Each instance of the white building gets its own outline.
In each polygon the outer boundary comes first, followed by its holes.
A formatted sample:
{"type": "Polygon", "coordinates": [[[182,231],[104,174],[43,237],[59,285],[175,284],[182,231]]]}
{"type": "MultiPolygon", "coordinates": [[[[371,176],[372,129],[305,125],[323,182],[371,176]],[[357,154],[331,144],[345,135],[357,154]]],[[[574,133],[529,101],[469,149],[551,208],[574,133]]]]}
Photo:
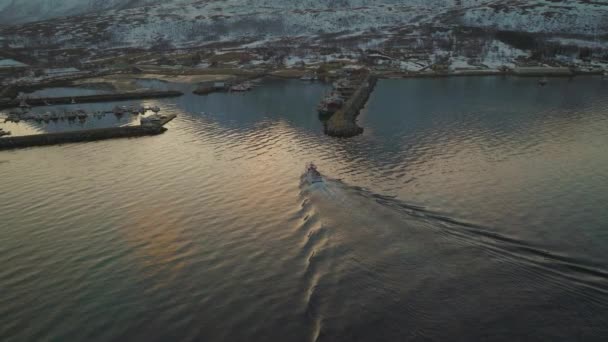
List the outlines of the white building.
{"type": "Polygon", "coordinates": [[[72,67],[67,67],[69,68],[57,68],[47,69],[45,70],[45,74],[52,78],[59,77],[73,76],[75,75],[82,74],[83,72],[76,68],[72,67]]]}
{"type": "Polygon", "coordinates": [[[5,68],[24,68],[28,67],[28,65],[18,61],[11,59],[0,59],[0,68],[4,69],[5,68]]]}

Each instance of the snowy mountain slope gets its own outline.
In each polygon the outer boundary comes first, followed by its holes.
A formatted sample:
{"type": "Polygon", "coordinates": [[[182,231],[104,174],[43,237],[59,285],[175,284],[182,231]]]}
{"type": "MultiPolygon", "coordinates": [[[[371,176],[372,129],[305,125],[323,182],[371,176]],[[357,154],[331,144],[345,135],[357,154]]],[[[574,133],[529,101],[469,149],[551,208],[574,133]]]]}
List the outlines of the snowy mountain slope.
{"type": "Polygon", "coordinates": [[[513,0],[490,3],[473,8],[465,12],[461,19],[462,23],[468,26],[485,27],[493,27],[505,30],[533,32],[541,32],[596,35],[608,33],[608,1],[574,0],[569,1],[563,0],[539,0],[535,1],[523,0],[513,0]]]}
{"type": "MultiPolygon", "coordinates": [[[[66,48],[85,48],[93,46],[103,49],[138,47],[147,48],[156,46],[171,47],[198,46],[214,42],[265,41],[289,37],[311,42],[323,35],[370,32],[390,38],[405,27],[438,26],[465,26],[553,34],[562,34],[594,37],[608,33],[608,1],[572,0],[326,0],[166,0],[160,5],[158,0],[121,1],[117,0],[94,0],[84,1],[70,0],[61,2],[66,11],[83,9],[72,7],[76,3],[87,3],[89,9],[98,6],[112,10],[2,28],[0,33],[12,46],[33,47],[55,46],[66,48]]],[[[0,4],[7,3],[16,4],[18,0],[8,1],[0,0],[0,4]]],[[[33,0],[50,4],[54,0],[33,0]]]]}
{"type": "MultiPolygon", "coordinates": [[[[203,1],[199,0],[0,0],[0,20],[5,24],[14,24],[38,21],[59,17],[94,13],[99,11],[118,10],[154,5],[174,5],[216,2],[212,0],[203,1]]],[[[441,6],[451,6],[460,1],[453,0],[360,0],[304,0],[300,1],[288,0],[283,1],[273,0],[261,0],[255,1],[243,0],[236,4],[245,7],[271,7],[277,9],[297,9],[342,8],[372,6],[380,4],[393,5],[427,5],[432,7],[441,6]]],[[[484,0],[464,0],[465,3],[482,2],[484,0]]]]}
{"type": "MultiPolygon", "coordinates": [[[[167,1],[153,0],[0,0],[0,21],[6,24],[11,24],[22,23],[72,15],[77,15],[101,11],[130,8],[167,3],[167,1]]],[[[192,1],[187,1],[172,0],[173,3],[188,2],[192,1]]]]}

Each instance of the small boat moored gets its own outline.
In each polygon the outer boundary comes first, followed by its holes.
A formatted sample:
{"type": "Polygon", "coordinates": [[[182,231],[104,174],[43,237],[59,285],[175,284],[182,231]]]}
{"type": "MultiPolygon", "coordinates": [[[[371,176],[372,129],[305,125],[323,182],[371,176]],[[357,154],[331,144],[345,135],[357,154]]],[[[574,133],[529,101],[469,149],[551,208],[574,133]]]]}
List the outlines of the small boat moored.
{"type": "Polygon", "coordinates": [[[247,82],[243,82],[245,83],[238,84],[230,87],[230,91],[237,92],[244,92],[249,91],[253,88],[252,87],[251,83],[247,82]]]}
{"type": "Polygon", "coordinates": [[[125,109],[122,107],[117,106],[112,109],[113,113],[117,116],[121,116],[125,113],[125,109]]]}
{"type": "Polygon", "coordinates": [[[318,78],[316,74],[304,74],[300,79],[300,80],[305,81],[314,81],[318,80],[318,78]]]}
{"type": "Polygon", "coordinates": [[[11,135],[11,132],[9,131],[4,131],[1,127],[0,129],[0,137],[5,136],[11,135]]]}
{"type": "Polygon", "coordinates": [[[71,111],[69,112],[67,112],[63,115],[69,120],[75,120],[77,116],[75,112],[71,111]]]}
{"type": "Polygon", "coordinates": [[[343,105],[344,101],[338,93],[332,92],[323,99],[317,108],[320,115],[330,115],[334,113],[340,109],[343,105]]]}
{"type": "Polygon", "coordinates": [[[148,126],[157,127],[161,125],[161,121],[164,117],[156,114],[146,117],[142,116],[140,119],[140,125],[143,126],[148,126]]]}
{"type": "Polygon", "coordinates": [[[84,110],[80,109],[79,109],[77,110],[76,111],[77,114],[76,114],[78,118],[82,120],[87,118],[88,115],[84,110]]]}

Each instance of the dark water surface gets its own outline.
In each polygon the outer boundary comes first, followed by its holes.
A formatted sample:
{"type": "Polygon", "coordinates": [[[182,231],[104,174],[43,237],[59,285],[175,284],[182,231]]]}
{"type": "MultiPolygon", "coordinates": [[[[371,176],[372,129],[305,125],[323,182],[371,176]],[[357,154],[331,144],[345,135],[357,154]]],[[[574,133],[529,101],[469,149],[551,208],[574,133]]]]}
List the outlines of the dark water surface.
{"type": "MultiPolygon", "coordinates": [[[[179,114],[165,135],[0,152],[0,341],[279,341],[530,340],[605,341],[608,327],[608,84],[596,78],[557,79],[540,89],[534,79],[454,78],[380,81],[358,123],[366,128],[364,135],[346,141],[325,137],[314,109],[327,87],[296,81],[269,81],[247,94],[188,95],[173,99],[126,102],[141,105],[159,105],[167,112],[179,114]],[[315,160],[329,181],[313,187],[300,183],[304,162],[315,160]]],[[[46,126],[32,126],[35,131],[52,130],[46,126]]],[[[114,104],[82,105],[87,109],[114,104]]],[[[190,85],[172,85],[188,92],[190,85]]]]}

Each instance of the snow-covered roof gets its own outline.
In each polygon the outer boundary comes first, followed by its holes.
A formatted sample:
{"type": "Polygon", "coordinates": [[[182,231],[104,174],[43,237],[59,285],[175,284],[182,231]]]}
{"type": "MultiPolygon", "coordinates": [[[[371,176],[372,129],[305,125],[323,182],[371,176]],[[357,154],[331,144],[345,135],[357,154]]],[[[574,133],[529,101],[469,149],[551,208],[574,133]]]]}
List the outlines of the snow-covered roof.
{"type": "Polygon", "coordinates": [[[364,68],[363,66],[359,65],[348,65],[343,68],[343,69],[350,70],[359,70],[364,68]]]}
{"type": "Polygon", "coordinates": [[[372,58],[389,59],[393,59],[392,57],[378,53],[374,53],[367,55],[367,57],[372,58]]]}
{"type": "Polygon", "coordinates": [[[0,68],[6,68],[23,67],[27,67],[28,65],[18,61],[11,59],[0,59],[0,68]]]}
{"type": "Polygon", "coordinates": [[[67,67],[69,68],[59,68],[47,69],[44,71],[48,74],[62,74],[75,73],[80,72],[80,70],[76,68],[72,67],[67,67]]]}

